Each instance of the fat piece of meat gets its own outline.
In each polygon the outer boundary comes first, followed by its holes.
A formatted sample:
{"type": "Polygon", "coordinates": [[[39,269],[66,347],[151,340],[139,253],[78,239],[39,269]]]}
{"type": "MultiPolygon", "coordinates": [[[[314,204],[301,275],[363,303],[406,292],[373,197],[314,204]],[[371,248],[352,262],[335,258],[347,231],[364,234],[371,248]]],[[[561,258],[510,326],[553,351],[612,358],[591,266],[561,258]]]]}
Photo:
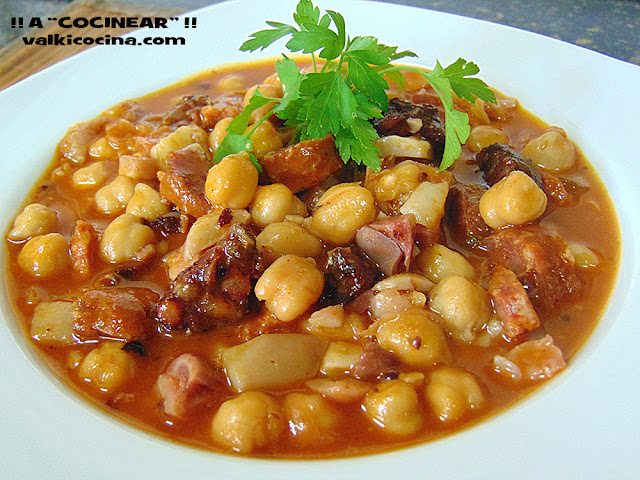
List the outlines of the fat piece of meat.
{"type": "Polygon", "coordinates": [[[476,154],[475,159],[476,163],[482,172],[484,180],[491,186],[507,176],[514,171],[521,171],[533,179],[539,187],[543,188],[543,181],[539,170],[532,164],[531,160],[506,145],[497,143],[486,147],[476,154]]]}
{"type": "Polygon", "coordinates": [[[487,225],[480,214],[479,205],[480,199],[487,190],[486,186],[475,184],[468,184],[460,183],[451,187],[448,194],[445,209],[445,222],[454,238],[458,242],[462,244],[466,243],[471,246],[476,246],[481,239],[491,233],[493,229],[487,225]]]}
{"type": "Polygon", "coordinates": [[[371,341],[365,343],[360,359],[354,366],[353,372],[357,379],[368,381],[373,381],[384,376],[399,366],[401,362],[390,352],[380,346],[375,342],[371,341]]]}
{"type": "Polygon", "coordinates": [[[283,183],[295,194],[318,184],[342,167],[343,163],[337,151],[333,137],[329,135],[321,140],[306,140],[268,154],[259,161],[267,177],[274,183],[283,183]]]}
{"type": "Polygon", "coordinates": [[[382,273],[388,276],[404,271],[408,271],[413,252],[415,232],[415,221],[413,216],[403,215],[384,218],[359,229],[356,235],[356,242],[359,248],[377,263],[382,273]]]}
{"type": "Polygon", "coordinates": [[[325,288],[324,297],[333,304],[350,302],[374,285],[381,274],[372,262],[357,248],[338,247],[328,252],[324,267],[325,281],[325,288]]]}
{"type": "Polygon", "coordinates": [[[523,286],[512,271],[497,264],[491,272],[487,290],[493,302],[495,311],[503,326],[505,335],[510,338],[514,338],[523,332],[532,330],[539,327],[540,321],[523,286]]]}
{"type": "Polygon", "coordinates": [[[191,96],[184,96],[173,106],[163,118],[163,124],[168,125],[174,125],[178,126],[195,124],[202,127],[202,122],[200,113],[203,107],[210,104],[209,96],[205,95],[195,95],[191,96]]]}
{"type": "Polygon", "coordinates": [[[580,289],[581,281],[576,270],[574,258],[565,242],[561,237],[538,225],[533,224],[517,227],[510,227],[499,230],[482,240],[482,244],[491,262],[505,267],[514,272],[527,291],[528,295],[537,312],[549,312],[562,303],[570,301],[575,298],[580,289]]]}
{"type": "Polygon", "coordinates": [[[498,355],[494,357],[493,365],[494,371],[506,379],[513,382],[534,382],[550,378],[554,376],[566,367],[566,362],[560,349],[555,345],[551,336],[547,335],[541,339],[527,341],[515,347],[503,356],[498,355]]]}
{"type": "Polygon", "coordinates": [[[204,252],[194,264],[179,273],[162,299],[158,302],[156,316],[162,327],[168,330],[188,329],[193,332],[200,332],[223,325],[237,323],[248,313],[253,280],[258,278],[264,269],[262,259],[255,245],[255,240],[252,234],[239,225],[233,225],[218,242],[204,252]]]}
{"type": "Polygon", "coordinates": [[[199,358],[186,352],[173,360],[168,366],[165,372],[158,376],[156,387],[163,400],[163,408],[166,415],[179,418],[185,416],[191,408],[204,400],[209,392],[211,392],[218,382],[213,368],[199,358]]]}
{"type": "Polygon", "coordinates": [[[98,234],[92,225],[79,219],[75,225],[73,233],[70,240],[70,250],[72,261],[72,265],[74,272],[83,277],[89,276],[98,248],[98,234]]]}
{"type": "Polygon", "coordinates": [[[205,186],[207,174],[210,167],[203,149],[197,145],[192,145],[170,153],[167,163],[167,171],[157,173],[160,184],[159,190],[162,198],[175,205],[181,213],[197,217],[204,215],[210,211],[212,207],[205,195],[205,186]]]}
{"type": "Polygon", "coordinates": [[[200,112],[200,115],[202,123],[200,126],[206,130],[211,130],[215,127],[216,123],[225,118],[230,117],[235,117],[240,114],[244,97],[244,93],[234,92],[230,92],[214,99],[210,104],[203,107],[200,112]]]}
{"type": "Polygon", "coordinates": [[[153,305],[159,296],[154,292],[145,288],[110,288],[89,290],[81,294],[77,300],[74,324],[73,328],[74,334],[84,341],[105,337],[122,339],[128,342],[142,340],[154,331],[150,313],[153,305]]]}
{"type": "Polygon", "coordinates": [[[427,104],[416,104],[396,98],[390,100],[388,110],[382,118],[372,120],[372,124],[380,136],[395,135],[405,137],[417,135],[426,140],[431,144],[436,162],[440,161],[444,152],[445,138],[444,124],[441,119],[437,107],[427,104]]]}

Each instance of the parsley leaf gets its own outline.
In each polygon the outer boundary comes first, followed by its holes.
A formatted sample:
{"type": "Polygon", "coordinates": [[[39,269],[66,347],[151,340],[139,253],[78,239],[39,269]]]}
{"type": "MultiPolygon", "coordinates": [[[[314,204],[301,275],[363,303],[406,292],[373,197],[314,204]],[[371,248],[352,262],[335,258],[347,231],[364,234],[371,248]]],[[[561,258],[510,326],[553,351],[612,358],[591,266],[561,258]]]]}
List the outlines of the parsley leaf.
{"type": "Polygon", "coordinates": [[[346,163],[350,160],[376,170],[380,168],[379,152],[373,141],[379,137],[369,120],[380,117],[388,109],[387,78],[403,89],[404,83],[403,71],[411,70],[420,73],[433,88],[442,101],[445,115],[445,148],[440,168],[445,169],[452,165],[459,156],[470,131],[468,115],[454,109],[453,92],[458,97],[474,102],[476,98],[495,103],[495,95],[483,81],[472,76],[479,72],[478,66],[461,58],[444,69],[438,61],[432,72],[412,67],[395,65],[390,62],[418,55],[408,50],[398,51],[398,47],[384,45],[374,36],[347,37],[345,21],[340,13],[329,9],[323,16],[311,0],[300,0],[293,15],[294,25],[271,21],[266,22],[270,28],[256,32],[240,46],[240,51],[253,51],[265,48],[284,37],[290,37],[286,44],[288,50],[312,55],[313,72],[302,73],[293,60],[285,56],[275,64],[283,89],[283,98],[269,99],[256,92],[242,112],[227,128],[228,133],[215,155],[217,162],[226,154],[251,149],[251,134],[256,126],[274,113],[294,130],[293,138],[297,140],[320,139],[332,133],[341,158],[346,163]],[[247,133],[251,112],[271,101],[276,106],[247,133]],[[317,63],[318,58],[325,60],[321,67],[317,63]]]}

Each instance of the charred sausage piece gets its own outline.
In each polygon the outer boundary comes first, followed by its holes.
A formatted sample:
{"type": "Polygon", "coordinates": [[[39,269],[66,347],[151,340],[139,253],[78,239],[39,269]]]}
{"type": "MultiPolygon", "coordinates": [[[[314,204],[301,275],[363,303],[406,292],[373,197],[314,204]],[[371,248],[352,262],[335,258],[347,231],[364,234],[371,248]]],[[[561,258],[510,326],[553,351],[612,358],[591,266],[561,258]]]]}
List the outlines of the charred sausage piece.
{"type": "Polygon", "coordinates": [[[374,222],[360,229],[356,235],[356,243],[369,257],[377,263],[382,273],[388,276],[404,271],[408,271],[413,253],[415,230],[415,222],[413,216],[402,215],[389,217],[374,222]]]}
{"type": "Polygon", "coordinates": [[[492,263],[501,265],[514,272],[527,291],[529,297],[538,312],[549,312],[561,303],[569,301],[575,298],[580,289],[581,283],[574,264],[575,260],[564,240],[559,236],[538,225],[531,225],[505,228],[495,232],[483,239],[482,244],[492,263]]]}
{"type": "Polygon", "coordinates": [[[417,135],[428,141],[431,145],[434,153],[434,160],[440,161],[444,152],[445,138],[444,124],[441,119],[437,107],[427,104],[416,104],[396,98],[389,100],[389,108],[382,118],[372,120],[372,124],[380,136],[395,135],[405,137],[417,135]]]}
{"type": "Polygon", "coordinates": [[[208,171],[210,167],[203,150],[198,145],[191,145],[182,149],[170,153],[167,163],[167,171],[158,173],[160,184],[159,190],[162,198],[173,204],[184,214],[199,217],[209,212],[212,207],[205,195],[205,184],[208,171]]]}
{"type": "Polygon", "coordinates": [[[379,272],[373,263],[360,251],[356,248],[337,247],[329,252],[324,268],[326,282],[324,296],[334,303],[343,303],[351,301],[374,285],[379,277],[379,272]]]}
{"type": "Polygon", "coordinates": [[[204,331],[215,327],[240,321],[248,311],[254,280],[259,277],[264,268],[259,252],[255,247],[255,238],[240,225],[234,225],[218,242],[203,253],[194,264],[182,271],[171,284],[168,291],[158,304],[156,311],[156,318],[165,329],[187,329],[194,332],[204,331]]]}
{"type": "Polygon", "coordinates": [[[153,324],[150,313],[153,305],[158,298],[157,293],[145,288],[95,289],[84,292],[77,300],[74,325],[73,326],[74,334],[83,340],[89,340],[105,337],[122,339],[128,342],[145,339],[153,330],[153,324]]]}
{"type": "Polygon", "coordinates": [[[203,401],[219,382],[213,368],[199,358],[191,354],[185,353],[173,360],[168,366],[165,372],[160,375],[156,382],[156,387],[163,400],[163,407],[165,414],[179,418],[184,416],[195,406],[203,401]]]}
{"type": "Polygon", "coordinates": [[[506,145],[496,143],[486,147],[476,154],[475,159],[477,165],[483,173],[483,177],[487,184],[491,186],[507,176],[514,171],[521,171],[533,179],[539,187],[543,188],[543,182],[540,172],[529,159],[506,145]]]}
{"type": "Polygon", "coordinates": [[[532,330],[540,326],[540,321],[523,286],[512,271],[497,264],[493,269],[490,276],[487,290],[493,302],[495,311],[503,326],[505,335],[510,338],[514,338],[523,332],[532,330]]]}
{"type": "Polygon", "coordinates": [[[306,140],[268,154],[259,161],[267,177],[274,183],[281,183],[287,186],[294,194],[316,185],[343,166],[343,163],[337,151],[333,137],[329,135],[321,140],[306,140]]]}
{"type": "Polygon", "coordinates": [[[166,237],[172,234],[184,232],[184,226],[181,217],[180,212],[172,211],[153,220],[147,220],[143,218],[141,220],[143,224],[148,226],[163,237],[166,237]]]}
{"type": "Polygon", "coordinates": [[[162,121],[164,125],[188,125],[195,124],[202,127],[202,123],[200,113],[204,106],[209,105],[210,101],[209,97],[206,95],[195,95],[191,96],[184,96],[167,112],[162,121]]]}
{"type": "Polygon", "coordinates": [[[487,225],[480,214],[479,205],[480,199],[487,189],[484,185],[458,183],[451,187],[446,201],[445,212],[445,222],[456,241],[473,246],[477,245],[480,240],[491,233],[493,229],[487,225]]]}

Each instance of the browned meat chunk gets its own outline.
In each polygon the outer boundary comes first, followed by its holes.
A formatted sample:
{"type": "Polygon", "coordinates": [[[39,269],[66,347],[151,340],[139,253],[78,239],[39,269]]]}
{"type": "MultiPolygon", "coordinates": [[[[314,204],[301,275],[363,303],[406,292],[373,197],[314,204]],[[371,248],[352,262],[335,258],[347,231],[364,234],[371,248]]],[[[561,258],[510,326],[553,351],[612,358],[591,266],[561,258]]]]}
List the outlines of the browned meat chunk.
{"type": "Polygon", "coordinates": [[[260,255],[255,246],[255,238],[241,226],[235,224],[218,242],[203,253],[195,263],[181,272],[171,284],[168,291],[158,304],[156,318],[165,329],[188,329],[194,332],[204,331],[220,325],[239,322],[248,312],[253,280],[257,279],[264,269],[260,255]]]}
{"type": "Polygon", "coordinates": [[[371,341],[365,343],[361,357],[354,366],[353,373],[359,380],[371,381],[384,376],[400,365],[400,361],[391,353],[380,346],[375,342],[371,341]]]}
{"type": "Polygon", "coordinates": [[[494,230],[486,224],[482,218],[479,208],[480,199],[487,188],[481,185],[460,183],[451,187],[447,197],[445,211],[445,221],[454,239],[460,243],[465,243],[471,246],[475,246],[484,237],[491,233],[494,230]]]}
{"type": "Polygon", "coordinates": [[[342,303],[349,302],[374,285],[379,277],[379,272],[371,261],[360,251],[356,248],[350,248],[338,247],[328,252],[324,268],[325,278],[325,289],[324,296],[334,303],[342,303]]]}
{"type": "Polygon", "coordinates": [[[75,321],[73,326],[74,334],[83,340],[88,340],[106,337],[122,339],[128,342],[145,339],[153,330],[153,325],[149,313],[158,296],[155,292],[144,288],[128,288],[126,289],[99,289],[89,290],[81,294],[77,301],[75,316],[75,321]]]}
{"type": "Polygon", "coordinates": [[[550,207],[572,207],[577,205],[580,195],[586,191],[586,188],[568,180],[564,180],[550,173],[542,171],[541,174],[543,184],[542,188],[548,198],[550,207]]]}
{"type": "Polygon", "coordinates": [[[180,213],[175,211],[172,211],[153,220],[142,219],[142,223],[148,226],[161,235],[161,236],[166,237],[172,234],[184,232],[186,227],[183,223],[180,213]]]}
{"type": "Polygon", "coordinates": [[[86,161],[86,157],[90,146],[98,137],[103,132],[105,125],[109,122],[108,118],[101,116],[89,121],[77,124],[69,129],[64,137],[61,141],[58,147],[60,153],[62,157],[68,160],[72,163],[78,164],[82,164],[86,161]]]}
{"type": "Polygon", "coordinates": [[[444,125],[436,107],[428,104],[416,104],[396,98],[390,100],[388,110],[382,118],[372,120],[372,124],[380,136],[395,135],[405,137],[417,135],[428,141],[431,145],[434,153],[434,159],[439,162],[444,151],[445,139],[444,125]]]}
{"type": "Polygon", "coordinates": [[[415,222],[413,216],[402,215],[384,218],[360,229],[356,236],[356,243],[361,250],[377,263],[382,273],[389,276],[402,271],[407,271],[412,258],[415,233],[415,222]]]}
{"type": "Polygon", "coordinates": [[[184,148],[171,153],[167,161],[167,171],[157,173],[160,184],[159,190],[162,197],[174,205],[184,214],[199,217],[209,212],[212,207],[205,195],[205,184],[208,171],[210,166],[202,149],[193,145],[184,148]]]}
{"type": "Polygon", "coordinates": [[[81,276],[85,276],[89,275],[98,245],[98,235],[94,227],[89,223],[79,220],[76,224],[70,240],[70,251],[72,259],[72,266],[74,271],[81,276]]]}
{"type": "Polygon", "coordinates": [[[284,183],[294,194],[314,186],[342,167],[343,163],[338,153],[332,136],[328,136],[321,140],[306,140],[271,153],[262,158],[260,162],[267,177],[274,183],[284,183]]]}
{"type": "Polygon", "coordinates": [[[188,413],[189,409],[202,402],[219,382],[212,367],[199,358],[191,354],[185,353],[175,359],[170,363],[165,372],[158,376],[156,387],[163,400],[163,407],[165,414],[179,418],[188,413]]]}
{"type": "Polygon", "coordinates": [[[494,371],[504,378],[514,382],[527,382],[538,381],[550,378],[566,367],[566,362],[560,349],[554,345],[551,335],[547,335],[539,340],[530,340],[517,346],[503,356],[496,355],[493,362],[494,371]]]}
{"type": "Polygon", "coordinates": [[[244,94],[235,92],[223,95],[213,100],[210,105],[207,105],[202,108],[200,112],[202,127],[207,130],[212,130],[218,122],[224,118],[231,117],[236,117],[242,110],[242,103],[244,98],[244,94]]]}
{"type": "Polygon", "coordinates": [[[192,96],[183,96],[167,113],[163,119],[163,124],[168,125],[186,125],[195,124],[202,127],[201,115],[199,114],[204,106],[209,105],[210,101],[208,95],[194,95],[192,96]]]}
{"type": "Polygon", "coordinates": [[[531,160],[506,145],[496,143],[485,148],[476,154],[475,159],[476,163],[482,172],[484,180],[491,186],[507,176],[513,171],[521,171],[531,177],[541,189],[543,185],[542,177],[539,170],[532,164],[531,160]]]}
{"type": "Polygon", "coordinates": [[[495,311],[503,326],[505,335],[511,339],[526,331],[529,331],[539,327],[540,321],[523,286],[512,271],[497,264],[492,271],[487,290],[492,299],[495,311]]]}
{"type": "Polygon", "coordinates": [[[577,274],[573,256],[564,240],[559,236],[538,225],[528,225],[502,229],[490,235],[483,240],[482,245],[486,250],[490,260],[495,264],[499,264],[513,271],[524,286],[536,310],[542,312],[548,312],[561,303],[573,299],[580,289],[581,281],[577,274]]]}

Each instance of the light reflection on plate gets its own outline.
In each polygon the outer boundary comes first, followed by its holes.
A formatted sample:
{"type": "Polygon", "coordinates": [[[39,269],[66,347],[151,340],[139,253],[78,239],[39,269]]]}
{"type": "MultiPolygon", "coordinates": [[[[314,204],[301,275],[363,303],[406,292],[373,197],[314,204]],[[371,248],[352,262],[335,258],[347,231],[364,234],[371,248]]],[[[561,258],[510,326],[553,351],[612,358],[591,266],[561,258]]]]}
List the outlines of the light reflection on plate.
{"type": "MultiPolygon", "coordinates": [[[[446,65],[460,56],[479,64],[483,80],[508,95],[517,97],[525,107],[550,124],[561,125],[578,144],[604,180],[618,210],[623,238],[623,260],[618,284],[603,320],[566,372],[508,411],[455,435],[422,446],[375,456],[331,461],[296,462],[243,459],[190,449],[146,434],[114,420],[78,399],[48,373],[16,326],[3,291],[0,332],[0,478],[136,478],[364,478],[387,478],[394,473],[405,478],[629,478],[640,471],[637,436],[640,426],[640,323],[639,278],[640,227],[638,181],[640,174],[638,154],[640,97],[640,68],[552,39],[501,26],[436,12],[361,1],[329,0],[316,3],[323,9],[338,9],[345,17],[350,35],[376,35],[385,43],[416,51],[422,64],[432,66],[437,58],[446,65]]],[[[73,57],[0,93],[0,143],[1,225],[6,226],[19,207],[27,190],[51,159],[56,144],[70,125],[93,117],[116,102],[156,90],[197,71],[218,64],[278,54],[284,47],[280,44],[264,53],[240,54],[237,49],[250,33],[262,28],[266,19],[289,21],[296,1],[269,2],[249,0],[221,4],[188,14],[197,17],[197,28],[185,29],[183,22],[173,22],[170,29],[135,33],[140,37],[152,35],[185,36],[186,46],[150,47],[107,46],[73,57]]]]}

